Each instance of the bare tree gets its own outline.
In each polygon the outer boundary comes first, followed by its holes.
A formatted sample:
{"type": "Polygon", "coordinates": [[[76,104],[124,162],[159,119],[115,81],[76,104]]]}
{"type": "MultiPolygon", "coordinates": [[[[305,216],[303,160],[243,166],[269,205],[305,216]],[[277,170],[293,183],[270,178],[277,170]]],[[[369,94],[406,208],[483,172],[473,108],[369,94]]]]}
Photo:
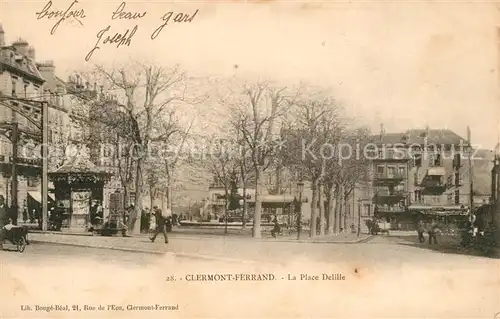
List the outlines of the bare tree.
{"type": "Polygon", "coordinates": [[[262,174],[271,163],[275,150],[274,138],[276,134],[275,129],[275,124],[284,113],[289,109],[297,95],[288,93],[287,87],[275,87],[266,82],[258,82],[254,84],[244,84],[236,102],[231,104],[233,113],[232,124],[242,135],[242,139],[250,158],[255,180],[255,204],[253,224],[253,238],[261,238],[262,182],[262,174]]]}
{"type": "MultiPolygon", "coordinates": [[[[186,93],[188,84],[188,79],[185,73],[180,70],[178,66],[167,68],[141,63],[136,63],[120,68],[106,68],[102,66],[96,66],[93,75],[106,89],[115,93],[115,104],[105,100],[94,99],[93,104],[107,110],[112,104],[115,111],[111,123],[107,123],[108,128],[118,128],[121,138],[132,144],[130,151],[133,156],[134,172],[135,209],[129,218],[128,231],[139,232],[139,225],[136,221],[142,210],[142,202],[144,191],[149,146],[155,142],[167,142],[171,134],[171,130],[157,130],[165,125],[175,126],[175,119],[172,115],[180,103],[196,103],[194,99],[188,98],[186,93]]],[[[129,177],[125,174],[125,181],[129,177]]],[[[129,167],[130,162],[124,167],[129,167]]]]}
{"type": "Polygon", "coordinates": [[[317,220],[318,216],[317,211],[319,207],[319,220],[320,234],[324,234],[324,204],[322,190],[327,166],[334,156],[334,149],[336,145],[338,128],[341,124],[340,107],[337,101],[321,92],[317,93],[312,93],[300,99],[296,102],[296,110],[294,119],[289,130],[286,144],[288,149],[286,156],[290,162],[287,164],[293,166],[300,171],[302,176],[311,180],[312,195],[311,206],[310,237],[315,236],[317,232],[317,220]]]}

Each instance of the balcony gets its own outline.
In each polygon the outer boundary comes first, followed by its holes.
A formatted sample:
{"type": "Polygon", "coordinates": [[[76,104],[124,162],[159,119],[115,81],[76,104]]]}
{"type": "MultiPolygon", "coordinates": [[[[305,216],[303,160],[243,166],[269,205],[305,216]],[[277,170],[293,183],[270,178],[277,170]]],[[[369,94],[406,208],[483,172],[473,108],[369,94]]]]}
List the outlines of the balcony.
{"type": "Polygon", "coordinates": [[[378,162],[408,162],[410,159],[404,150],[392,151],[394,150],[387,150],[385,153],[382,151],[375,155],[374,156],[373,161],[378,162]]]}
{"type": "Polygon", "coordinates": [[[396,173],[392,174],[376,174],[373,182],[374,186],[381,186],[396,185],[402,182],[405,178],[406,177],[402,174],[396,173]]]}
{"type": "Polygon", "coordinates": [[[373,197],[373,204],[384,205],[384,204],[389,205],[396,204],[402,201],[406,198],[408,194],[406,192],[400,191],[388,192],[390,191],[377,191],[373,197]]]}

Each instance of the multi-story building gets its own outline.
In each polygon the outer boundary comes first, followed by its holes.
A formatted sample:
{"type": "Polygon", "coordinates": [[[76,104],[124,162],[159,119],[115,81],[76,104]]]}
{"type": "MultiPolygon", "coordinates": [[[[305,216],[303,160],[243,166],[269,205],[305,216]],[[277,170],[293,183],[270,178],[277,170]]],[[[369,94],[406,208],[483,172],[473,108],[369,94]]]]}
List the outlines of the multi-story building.
{"type": "Polygon", "coordinates": [[[427,129],[421,130],[414,129],[401,133],[381,134],[374,137],[379,156],[371,161],[372,192],[374,209],[374,215],[380,218],[384,218],[391,224],[390,228],[413,229],[415,224],[415,215],[419,213],[440,216],[466,216],[471,205],[479,205],[485,202],[490,194],[483,189],[487,182],[483,177],[484,173],[492,169],[486,163],[488,159],[478,158],[469,158],[474,154],[480,154],[470,148],[468,142],[453,131],[446,129],[427,129]]]}
{"type": "Polygon", "coordinates": [[[30,102],[26,100],[36,100],[41,101],[43,97],[43,85],[45,81],[38,69],[35,62],[35,51],[26,41],[19,39],[7,47],[5,40],[5,32],[0,24],[0,95],[2,99],[0,103],[0,120],[2,124],[3,135],[0,135],[0,192],[7,200],[8,205],[19,211],[25,206],[28,192],[39,190],[38,176],[41,170],[40,160],[34,158],[30,155],[41,136],[39,127],[41,119],[41,104],[30,102]]]}

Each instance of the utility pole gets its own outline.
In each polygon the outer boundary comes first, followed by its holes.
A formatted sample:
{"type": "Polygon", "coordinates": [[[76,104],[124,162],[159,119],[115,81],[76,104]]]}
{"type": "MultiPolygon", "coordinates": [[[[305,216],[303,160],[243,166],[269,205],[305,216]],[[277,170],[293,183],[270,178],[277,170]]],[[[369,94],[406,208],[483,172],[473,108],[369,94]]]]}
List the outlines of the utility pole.
{"type": "Polygon", "coordinates": [[[11,208],[10,206],[11,212],[11,216],[14,225],[17,225],[17,216],[18,212],[17,208],[18,196],[18,185],[17,170],[18,148],[19,130],[19,126],[17,122],[13,122],[11,125],[11,142],[12,148],[11,171],[11,208]]]}
{"type": "Polygon", "coordinates": [[[473,202],[474,197],[473,190],[473,168],[471,155],[472,151],[471,135],[471,131],[469,126],[467,126],[467,131],[468,151],[468,156],[469,176],[470,187],[469,194],[469,214],[471,218],[472,216],[473,212],[473,208],[474,200],[473,202]]]}
{"type": "Polygon", "coordinates": [[[42,146],[41,150],[42,154],[42,183],[41,187],[42,191],[42,231],[47,231],[48,225],[48,202],[47,204],[48,196],[48,102],[43,100],[42,105],[42,146]]]}

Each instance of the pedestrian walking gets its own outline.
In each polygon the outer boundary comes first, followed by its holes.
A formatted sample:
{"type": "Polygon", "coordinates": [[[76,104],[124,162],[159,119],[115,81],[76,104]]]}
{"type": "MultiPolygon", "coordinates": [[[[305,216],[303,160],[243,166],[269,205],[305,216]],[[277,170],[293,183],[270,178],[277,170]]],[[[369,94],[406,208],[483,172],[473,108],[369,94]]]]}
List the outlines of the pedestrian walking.
{"type": "Polygon", "coordinates": [[[420,219],[417,224],[417,228],[418,238],[420,243],[424,243],[425,241],[424,235],[425,229],[425,225],[422,219],[420,219]]]}
{"type": "Polygon", "coordinates": [[[156,230],[154,234],[150,239],[153,243],[158,235],[161,231],[163,233],[165,241],[165,243],[168,243],[168,238],[166,228],[166,217],[162,215],[162,210],[156,207],[154,208],[153,208],[156,218],[156,230]]]}
{"type": "Polygon", "coordinates": [[[429,232],[429,244],[438,244],[437,239],[437,233],[439,230],[439,226],[437,222],[433,219],[429,227],[428,234],[429,232]]]}

